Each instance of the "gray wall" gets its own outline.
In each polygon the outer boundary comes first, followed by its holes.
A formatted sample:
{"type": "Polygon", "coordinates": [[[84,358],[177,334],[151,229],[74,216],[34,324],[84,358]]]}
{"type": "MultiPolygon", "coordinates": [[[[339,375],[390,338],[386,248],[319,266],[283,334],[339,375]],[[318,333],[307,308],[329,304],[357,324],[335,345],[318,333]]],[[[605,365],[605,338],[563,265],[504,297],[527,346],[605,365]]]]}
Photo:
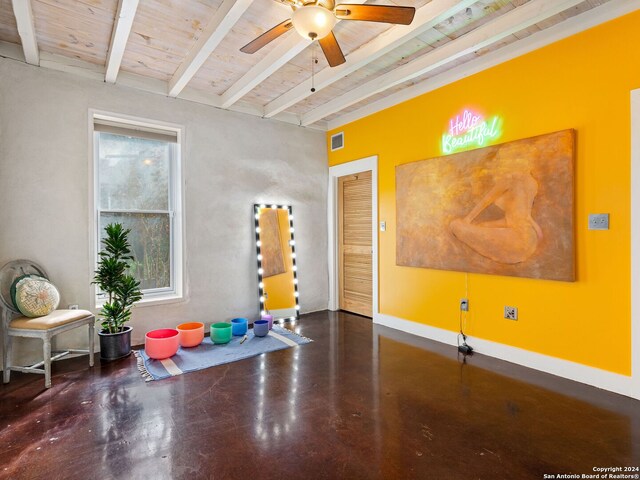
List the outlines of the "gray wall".
{"type": "MultiPolygon", "coordinates": [[[[221,322],[236,316],[254,317],[258,314],[255,248],[253,241],[252,203],[291,203],[294,211],[302,313],[327,308],[328,294],[326,204],[328,170],[325,137],[322,132],[112,85],[0,58],[0,264],[19,258],[30,258],[43,265],[61,292],[63,306],[76,302],[83,308],[89,308],[91,273],[89,235],[89,198],[88,109],[92,108],[180,124],[185,127],[186,156],[183,160],[185,211],[187,301],[170,305],[137,307],[133,314],[134,343],[143,343],[145,332],[154,328],[171,327],[183,321],[221,322]]],[[[15,360],[25,361],[38,356],[41,346],[37,340],[15,343],[15,360]]],[[[73,332],[61,338],[58,345],[67,345],[85,338],[73,332]]]]}

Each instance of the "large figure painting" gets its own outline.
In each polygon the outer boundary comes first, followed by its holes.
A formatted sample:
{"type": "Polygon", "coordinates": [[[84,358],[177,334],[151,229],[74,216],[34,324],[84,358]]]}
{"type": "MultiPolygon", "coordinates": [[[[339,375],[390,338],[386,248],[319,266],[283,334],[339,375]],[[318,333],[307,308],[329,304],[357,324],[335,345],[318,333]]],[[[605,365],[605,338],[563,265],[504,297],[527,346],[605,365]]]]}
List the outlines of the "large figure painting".
{"type": "Polygon", "coordinates": [[[573,219],[574,215],[574,130],[567,130],[489,147],[402,165],[396,167],[397,247],[396,264],[406,266],[571,281],[575,280],[573,219]]]}

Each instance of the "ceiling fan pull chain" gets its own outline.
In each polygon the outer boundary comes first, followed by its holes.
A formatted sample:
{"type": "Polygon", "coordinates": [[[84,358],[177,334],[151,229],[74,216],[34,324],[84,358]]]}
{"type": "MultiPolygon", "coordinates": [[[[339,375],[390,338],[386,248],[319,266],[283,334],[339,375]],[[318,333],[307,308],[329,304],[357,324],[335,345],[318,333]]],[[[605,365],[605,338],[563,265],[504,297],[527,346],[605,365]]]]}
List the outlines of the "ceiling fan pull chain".
{"type": "Polygon", "coordinates": [[[318,62],[317,56],[315,55],[314,51],[315,45],[312,45],[311,52],[312,63],[311,66],[311,92],[313,93],[316,91],[315,86],[314,80],[315,72],[315,66],[318,62]]]}

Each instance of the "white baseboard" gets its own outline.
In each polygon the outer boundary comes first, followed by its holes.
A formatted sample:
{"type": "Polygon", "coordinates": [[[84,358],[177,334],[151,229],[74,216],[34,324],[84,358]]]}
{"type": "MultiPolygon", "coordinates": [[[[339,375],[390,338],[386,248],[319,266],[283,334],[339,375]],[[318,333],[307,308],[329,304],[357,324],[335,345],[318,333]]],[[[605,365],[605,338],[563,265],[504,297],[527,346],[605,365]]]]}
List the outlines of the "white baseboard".
{"type": "Polygon", "coordinates": [[[284,309],[271,309],[267,312],[272,315],[273,315],[274,318],[286,318],[294,316],[295,317],[297,313],[295,308],[286,308],[284,309]]]}
{"type": "MultiPolygon", "coordinates": [[[[640,382],[632,377],[614,373],[518,348],[474,337],[467,336],[467,340],[477,353],[489,356],[568,379],[603,389],[640,400],[640,382]]],[[[391,328],[453,346],[457,346],[457,332],[447,330],[383,314],[375,314],[372,322],[391,328]]]]}

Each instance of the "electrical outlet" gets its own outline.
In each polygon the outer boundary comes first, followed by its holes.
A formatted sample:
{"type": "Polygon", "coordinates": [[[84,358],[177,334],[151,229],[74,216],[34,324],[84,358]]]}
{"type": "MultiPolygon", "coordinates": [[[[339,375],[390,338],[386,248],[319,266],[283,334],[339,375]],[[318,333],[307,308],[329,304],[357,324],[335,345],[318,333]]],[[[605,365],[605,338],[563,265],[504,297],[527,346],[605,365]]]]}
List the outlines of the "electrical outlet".
{"type": "Polygon", "coordinates": [[[469,311],[469,302],[467,298],[463,298],[461,299],[460,300],[460,310],[463,311],[469,311]]]}
{"type": "Polygon", "coordinates": [[[504,318],[506,319],[513,320],[517,320],[518,318],[518,309],[517,307],[509,306],[504,306],[504,318]]]}
{"type": "Polygon", "coordinates": [[[385,232],[386,230],[386,221],[381,221],[380,224],[380,230],[381,232],[385,232]]]}
{"type": "Polygon", "coordinates": [[[609,214],[589,214],[588,221],[588,230],[609,230],[609,214]]]}
{"type": "Polygon", "coordinates": [[[78,304],[69,304],[68,307],[69,310],[78,310],[79,306],[78,304]]]}

